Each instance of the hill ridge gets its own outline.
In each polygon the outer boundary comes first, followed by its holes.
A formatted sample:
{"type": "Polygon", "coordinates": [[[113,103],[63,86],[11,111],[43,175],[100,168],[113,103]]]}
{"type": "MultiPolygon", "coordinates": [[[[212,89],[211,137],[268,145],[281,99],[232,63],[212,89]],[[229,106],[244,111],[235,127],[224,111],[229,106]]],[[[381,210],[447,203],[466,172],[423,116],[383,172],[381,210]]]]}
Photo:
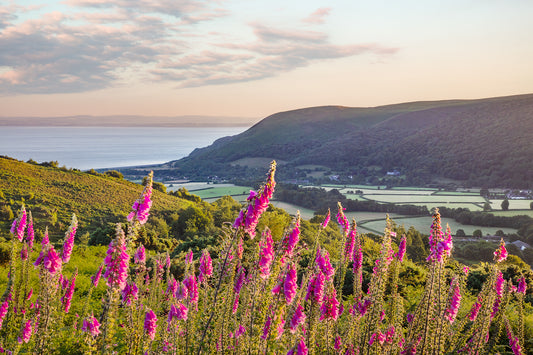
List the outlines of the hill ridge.
{"type": "Polygon", "coordinates": [[[349,183],[378,183],[396,185],[440,184],[443,179],[462,185],[527,188],[533,188],[533,167],[525,163],[533,154],[533,100],[533,93],[471,100],[418,101],[364,108],[328,105],[304,108],[276,113],[265,118],[241,134],[217,140],[213,145],[193,151],[188,157],[165,164],[167,175],[177,175],[195,179],[204,179],[214,175],[225,178],[237,178],[241,175],[261,177],[265,172],[250,168],[244,173],[230,167],[230,163],[245,158],[272,158],[286,161],[292,171],[283,176],[288,179],[303,178],[317,182],[321,181],[309,177],[308,173],[297,169],[298,165],[310,164],[324,166],[330,175],[338,175],[340,180],[349,183]],[[399,170],[401,177],[386,176],[387,171],[399,170]]]}

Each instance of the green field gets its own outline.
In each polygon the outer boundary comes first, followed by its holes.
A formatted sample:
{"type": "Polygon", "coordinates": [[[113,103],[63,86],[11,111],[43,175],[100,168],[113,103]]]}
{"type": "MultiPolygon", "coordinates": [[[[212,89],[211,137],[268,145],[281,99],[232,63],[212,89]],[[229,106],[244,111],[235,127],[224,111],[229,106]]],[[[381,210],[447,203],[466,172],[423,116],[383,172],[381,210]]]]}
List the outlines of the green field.
{"type": "Polygon", "coordinates": [[[392,187],[392,190],[396,190],[415,191],[438,191],[438,190],[434,188],[416,187],[392,187]]]}
{"type": "MultiPolygon", "coordinates": [[[[484,227],[460,224],[453,219],[447,218],[441,218],[443,229],[445,229],[447,224],[449,224],[453,235],[459,229],[463,229],[467,235],[471,235],[475,229],[480,229],[484,235],[494,235],[497,230],[502,230],[505,234],[516,233],[516,229],[496,227],[484,227]]],[[[432,218],[430,215],[426,217],[398,218],[392,218],[399,225],[404,225],[407,230],[412,225],[419,231],[429,235],[432,218]]],[[[362,227],[382,233],[386,225],[385,220],[381,220],[360,223],[362,227]]]]}
{"type": "Polygon", "coordinates": [[[450,191],[437,191],[432,194],[434,195],[455,196],[459,195],[466,196],[480,196],[480,194],[478,193],[472,192],[468,192],[450,191]]]}
{"type": "Polygon", "coordinates": [[[299,209],[301,217],[301,218],[307,220],[313,217],[315,212],[311,210],[303,207],[298,206],[288,203],[280,201],[276,201],[274,200],[270,202],[275,206],[275,207],[280,208],[292,215],[296,215],[296,213],[299,209]]]}
{"type": "MultiPolygon", "coordinates": [[[[318,187],[333,189],[345,189],[343,188],[351,189],[361,189],[380,190],[385,190],[386,186],[382,185],[381,186],[365,185],[342,185],[328,184],[324,184],[318,187]]],[[[315,186],[307,186],[310,187],[317,187],[315,186]]]]}
{"type": "Polygon", "coordinates": [[[484,203],[485,199],[480,196],[464,196],[460,195],[454,196],[437,196],[431,195],[429,196],[419,195],[362,195],[365,197],[379,202],[392,203],[402,204],[425,203],[444,203],[442,204],[451,203],[484,203]]]}
{"type": "Polygon", "coordinates": [[[358,189],[348,188],[344,188],[338,191],[344,194],[348,194],[348,191],[357,191],[355,190],[361,191],[365,195],[403,195],[410,196],[417,195],[415,196],[422,195],[428,195],[426,196],[432,195],[433,191],[423,190],[387,190],[365,189],[358,189]]]}
{"type": "Polygon", "coordinates": [[[483,209],[481,204],[469,203],[458,203],[453,202],[449,203],[410,203],[410,204],[418,206],[426,206],[429,211],[430,211],[434,208],[438,207],[459,208],[466,208],[470,210],[471,211],[482,211],[483,209]]]}
{"type": "Polygon", "coordinates": [[[366,198],[361,196],[362,195],[352,194],[345,194],[345,196],[347,199],[359,201],[370,200],[366,198]]]}
{"type": "MultiPolygon", "coordinates": [[[[531,200],[509,200],[509,209],[512,210],[526,209],[530,209],[530,205],[533,201],[531,200]]],[[[491,205],[492,210],[501,210],[501,204],[504,200],[492,200],[490,201],[491,205]]]]}
{"type": "Polygon", "coordinates": [[[200,190],[193,191],[193,194],[198,196],[203,199],[214,198],[218,198],[229,195],[229,196],[244,195],[247,197],[249,195],[251,188],[247,187],[235,186],[224,186],[218,187],[218,185],[211,185],[216,187],[212,187],[200,190]]]}
{"type": "MultiPolygon", "coordinates": [[[[356,221],[358,225],[365,222],[382,219],[385,220],[387,215],[387,213],[383,212],[347,212],[345,214],[350,221],[355,218],[356,221]]],[[[393,219],[400,217],[402,217],[402,215],[397,214],[393,213],[389,213],[389,217],[393,219]]]]}

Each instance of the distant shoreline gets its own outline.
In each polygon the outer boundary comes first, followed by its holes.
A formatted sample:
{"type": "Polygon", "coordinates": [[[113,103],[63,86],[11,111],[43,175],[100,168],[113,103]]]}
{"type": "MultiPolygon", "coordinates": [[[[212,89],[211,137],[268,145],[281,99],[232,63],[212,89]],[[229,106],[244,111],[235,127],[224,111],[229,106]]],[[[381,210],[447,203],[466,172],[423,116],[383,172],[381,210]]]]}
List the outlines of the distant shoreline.
{"type": "Polygon", "coordinates": [[[158,116],[154,117],[144,116],[76,116],[54,117],[0,117],[0,127],[242,127],[249,127],[260,121],[260,118],[216,116],[187,116],[165,117],[158,116]]]}

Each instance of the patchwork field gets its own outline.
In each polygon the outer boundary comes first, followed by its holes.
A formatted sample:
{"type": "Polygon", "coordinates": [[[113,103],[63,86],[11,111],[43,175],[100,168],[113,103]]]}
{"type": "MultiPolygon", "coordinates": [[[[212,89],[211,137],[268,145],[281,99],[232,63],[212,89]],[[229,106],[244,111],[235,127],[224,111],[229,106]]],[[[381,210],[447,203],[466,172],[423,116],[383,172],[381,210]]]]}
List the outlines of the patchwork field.
{"type": "MultiPolygon", "coordinates": [[[[350,185],[339,185],[330,184],[321,186],[325,190],[337,189],[349,199],[358,200],[372,200],[383,203],[404,204],[410,204],[420,206],[425,206],[431,211],[434,207],[467,208],[472,211],[482,211],[486,200],[477,193],[470,190],[452,192],[426,188],[400,188],[386,189],[376,186],[350,185]],[[353,194],[356,190],[362,191],[363,195],[353,194]]],[[[173,190],[184,187],[208,202],[212,202],[228,194],[238,201],[244,202],[249,194],[250,188],[237,186],[229,184],[185,183],[183,184],[176,184],[166,189],[173,190]]],[[[350,212],[346,214],[350,221],[355,217],[359,232],[383,233],[385,226],[386,213],[372,212],[350,212]]],[[[510,200],[510,211],[501,211],[501,200],[490,200],[494,214],[503,216],[524,215],[533,216],[533,212],[530,208],[531,200],[510,200]]],[[[407,229],[411,226],[424,233],[429,233],[431,222],[431,216],[414,217],[395,214],[389,215],[397,224],[402,225],[407,229]]],[[[461,224],[452,219],[443,218],[443,225],[449,224],[453,234],[459,229],[463,229],[467,235],[471,235],[475,229],[480,229],[484,235],[494,235],[497,230],[501,230],[506,233],[516,233],[516,229],[465,225],[461,224]]],[[[314,211],[303,207],[284,202],[274,200],[272,205],[285,210],[294,216],[299,209],[302,219],[311,219],[314,215],[314,211]]]]}
{"type": "MultiPolygon", "coordinates": [[[[494,235],[497,230],[502,230],[505,234],[516,233],[516,229],[496,227],[484,227],[461,224],[450,218],[441,218],[443,230],[447,224],[449,225],[453,234],[455,234],[458,229],[463,229],[467,235],[471,235],[475,229],[480,229],[484,235],[494,235]]],[[[412,217],[396,218],[392,217],[398,225],[404,225],[407,230],[412,225],[419,231],[429,235],[432,219],[431,215],[426,217],[412,217]]],[[[386,225],[384,218],[383,220],[372,221],[364,223],[362,223],[362,227],[382,234],[386,225]]]]}

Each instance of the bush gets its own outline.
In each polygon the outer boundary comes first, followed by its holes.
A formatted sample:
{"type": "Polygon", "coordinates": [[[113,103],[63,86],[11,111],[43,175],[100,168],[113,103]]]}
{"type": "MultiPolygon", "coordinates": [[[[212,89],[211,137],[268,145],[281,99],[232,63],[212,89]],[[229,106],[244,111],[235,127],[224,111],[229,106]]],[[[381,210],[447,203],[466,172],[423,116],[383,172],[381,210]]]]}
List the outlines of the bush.
{"type": "Polygon", "coordinates": [[[109,170],[102,173],[106,176],[113,177],[115,178],[122,179],[124,178],[123,174],[115,170],[109,170]]]}

